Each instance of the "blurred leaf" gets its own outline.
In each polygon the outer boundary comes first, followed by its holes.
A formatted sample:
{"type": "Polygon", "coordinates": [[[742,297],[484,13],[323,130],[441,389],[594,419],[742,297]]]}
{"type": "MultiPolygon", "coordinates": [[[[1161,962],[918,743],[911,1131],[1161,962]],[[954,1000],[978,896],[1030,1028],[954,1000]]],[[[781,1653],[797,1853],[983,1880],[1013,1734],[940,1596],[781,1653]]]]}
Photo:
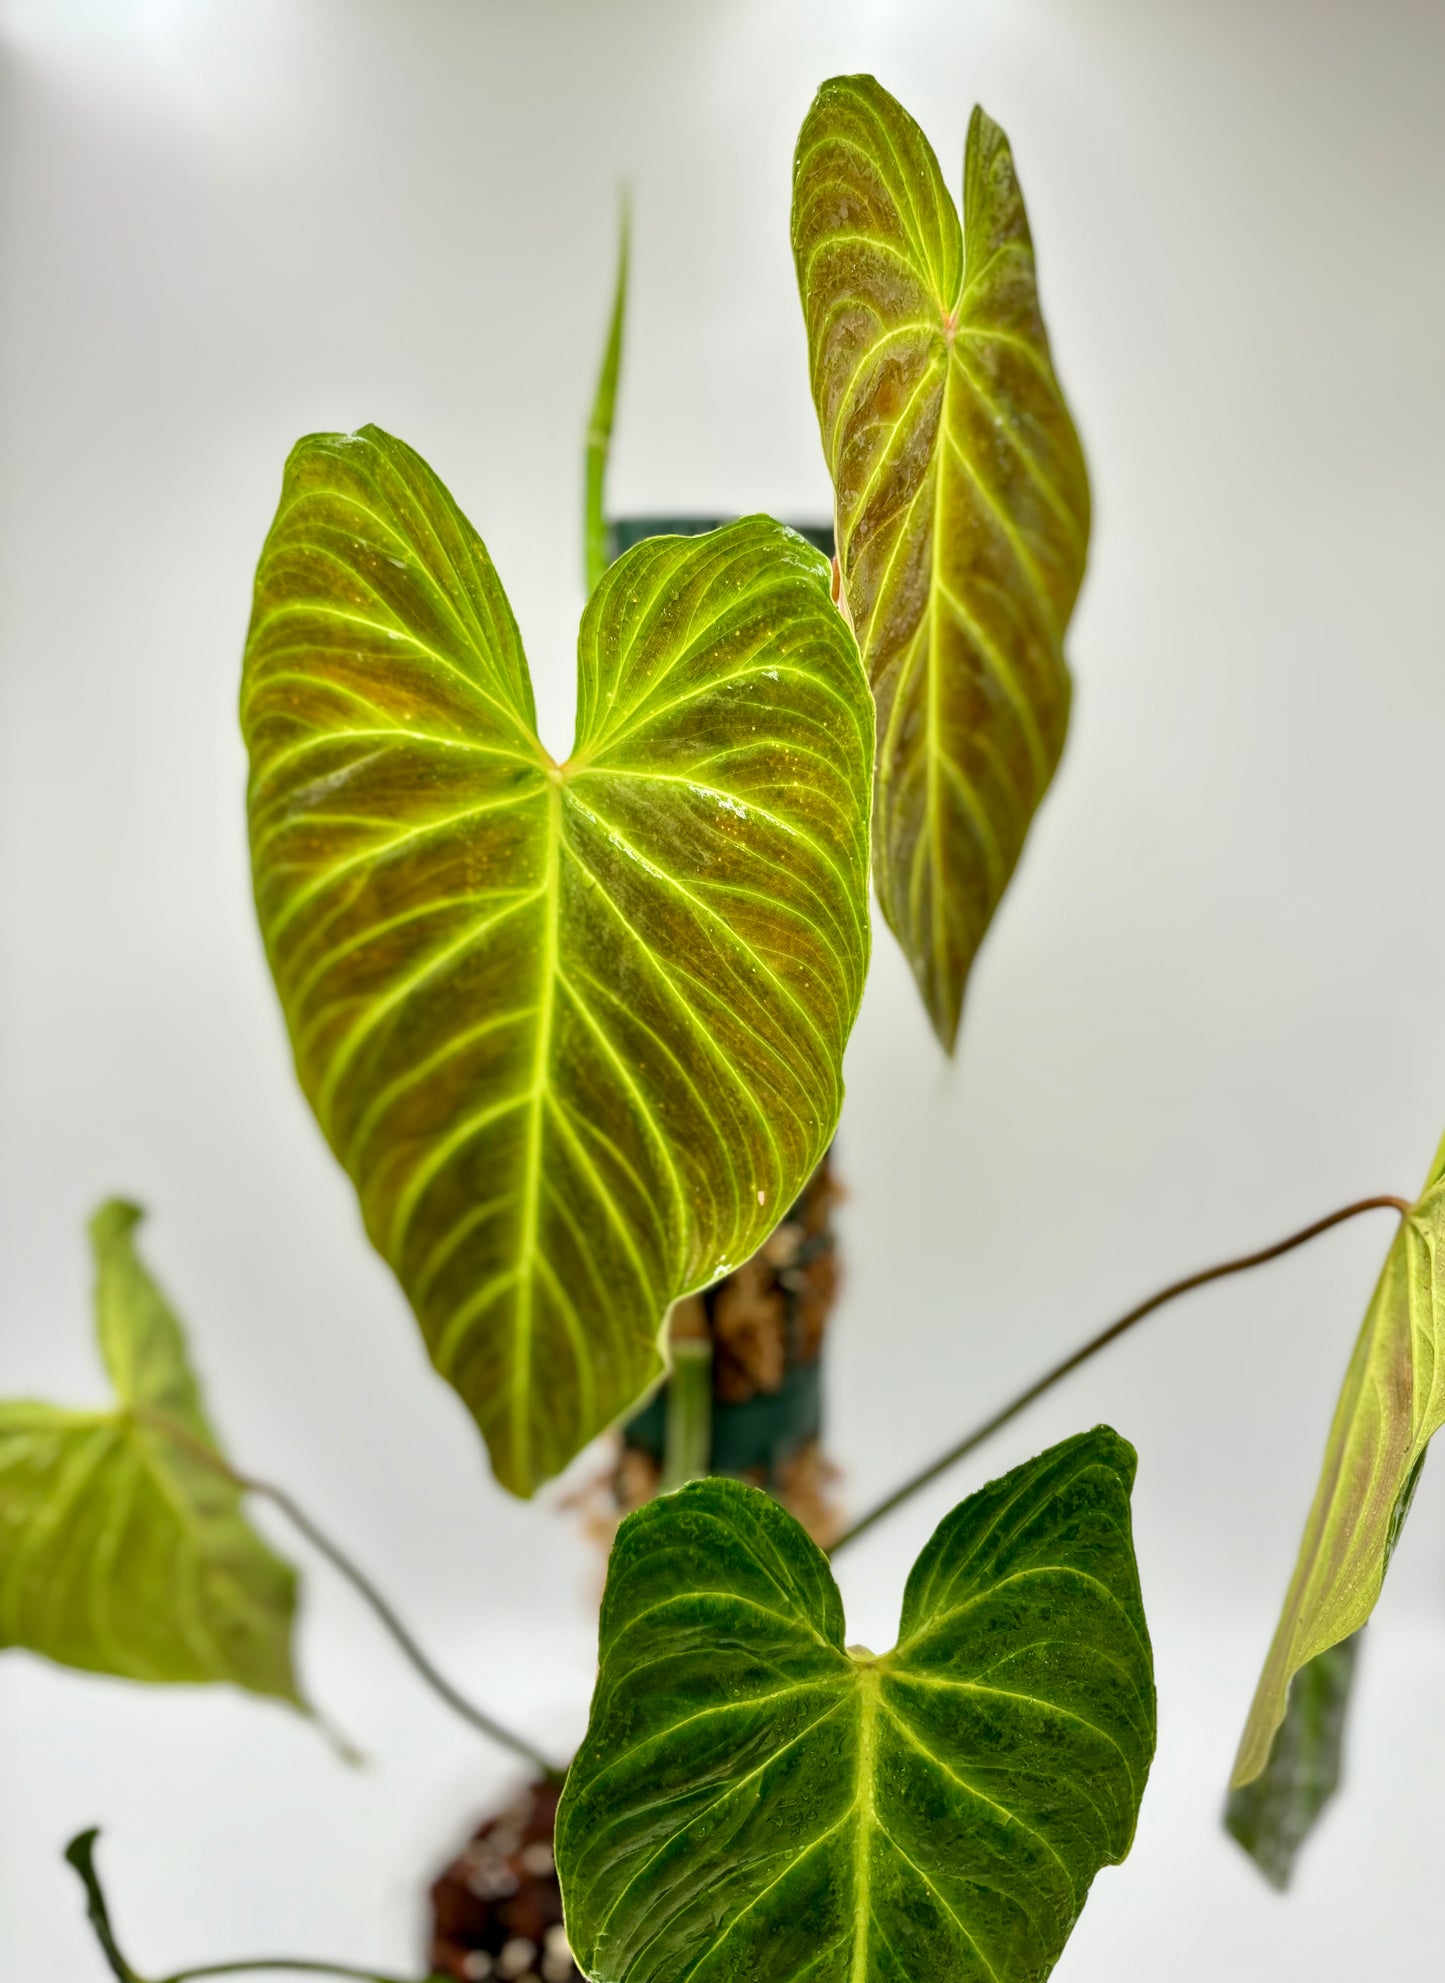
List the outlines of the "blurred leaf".
{"type": "Polygon", "coordinates": [[[485,549],[425,462],[372,427],[298,444],[259,570],[241,705],[251,759],[250,820],[258,910],[306,1095],[358,1190],[368,1232],[407,1290],[434,1362],[475,1414],[504,1485],[528,1495],[644,1393],[663,1368],[656,1343],[669,1304],[749,1256],[800,1191],[829,1142],[842,1101],[841,1058],[866,975],[868,803],[873,711],[852,639],[830,600],[827,560],[769,518],[748,518],[705,537],[644,542],[613,564],[587,606],[579,637],[579,714],[574,754],[559,768],[537,740],[531,687],[515,623],[485,549]]]}
{"type": "Polygon", "coordinates": [[[20,1646],[72,1667],[150,1682],[227,1682],[300,1705],[289,1646],[297,1592],[294,1572],[268,1548],[241,1515],[241,1496],[207,1420],[179,1323],[136,1252],[133,1234],[143,1215],[135,1206],[111,1200],[92,1219],[98,1342],[117,1397],[110,1412],[76,1412],[34,1402],[0,1403],[0,1645],[20,1646]]]}
{"type": "Polygon", "coordinates": [[[1339,1785],[1344,1727],[1360,1640],[1358,1633],[1307,1662],[1291,1681],[1285,1717],[1276,1732],[1264,1772],[1230,1793],[1225,1810],[1225,1827],[1257,1864],[1266,1879],[1281,1892],[1289,1886],[1297,1853],[1339,1785]]]}
{"type": "Polygon", "coordinates": [[[610,560],[605,509],[605,485],[621,360],[629,270],[630,216],[625,200],[621,220],[615,288],[608,333],[587,433],[585,464],[584,524],[584,572],[587,595],[594,592],[610,560]]]}
{"type": "Polygon", "coordinates": [[[963,227],[923,131],[871,76],[825,82],[803,124],[795,160],[792,235],[825,457],[835,485],[837,546],[844,594],[879,709],[874,870],[884,914],[904,948],[942,1045],[953,1050],[966,978],[1063,748],[1071,693],[1062,644],[1085,565],[1090,501],[1084,459],[1055,375],[1039,305],[1028,220],[1005,134],[977,107],[970,122],[965,160],[963,227]]]}
{"type": "Polygon", "coordinates": [[[1284,1720],[1291,1681],[1310,1662],[1364,1626],[1379,1596],[1391,1552],[1403,1524],[1429,1441],[1445,1419],[1445,1293],[1435,1268],[1445,1246],[1445,1145],[1442,1141],[1420,1198],[1400,1224],[1375,1289],[1347,1373],[1327,1443],[1320,1478],[1277,1630],[1257,1688],[1235,1762],[1230,1787],[1237,1789],[1259,1777],[1268,1764],[1276,1731],[1284,1720]]]}
{"type": "Polygon", "coordinates": [[[908,1578],[898,1647],[881,1657],[846,1645],[841,1601],[826,1559],[792,1518],[762,1492],[722,1478],[696,1482],[631,1514],[613,1546],[601,1619],[600,1674],[587,1735],[569,1774],[556,1829],[569,1944],[596,1983],[930,1983],[1037,1983],[1055,1964],[1099,1867],[1126,1856],[1155,1743],[1152,1665],[1130,1535],[1134,1451],[1105,1427],[1060,1444],[969,1498],[942,1522],[908,1578]]]}
{"type": "Polygon", "coordinates": [[[138,1972],[133,1969],[122,1953],[114,1933],[105,1896],[95,1861],[95,1850],[99,1835],[98,1828],[91,1828],[74,1837],[66,1848],[65,1857],[80,1878],[86,1894],[87,1917],[107,1964],[118,1983],[144,1983],[138,1972]]]}

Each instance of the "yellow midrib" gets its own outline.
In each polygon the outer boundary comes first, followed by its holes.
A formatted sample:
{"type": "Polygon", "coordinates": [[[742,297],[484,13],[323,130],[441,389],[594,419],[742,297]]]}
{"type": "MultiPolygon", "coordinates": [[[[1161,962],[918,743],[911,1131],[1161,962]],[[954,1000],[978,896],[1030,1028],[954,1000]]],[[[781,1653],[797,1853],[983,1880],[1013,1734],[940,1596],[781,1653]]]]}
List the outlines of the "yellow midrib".
{"type": "Polygon", "coordinates": [[[523,1190],[523,1218],[517,1268],[517,1295],[514,1320],[514,1371],[511,1405],[516,1474],[530,1486],[532,1478],[529,1357],[534,1320],[534,1274],[538,1237],[542,1139],[559,959],[561,806],[561,776],[555,773],[549,780],[546,866],[543,887],[548,902],[540,976],[536,1050],[534,1057],[523,1190]]]}
{"type": "Polygon", "coordinates": [[[874,1780],[880,1668],[875,1661],[858,1659],[856,1671],[859,1699],[858,1779],[854,1841],[854,1938],[849,1983],[867,1983],[871,1912],[871,1846],[876,1823],[874,1780]]]}
{"type": "Polygon", "coordinates": [[[943,397],[934,457],[934,502],[931,523],[926,728],[926,803],[931,872],[930,905],[933,1005],[937,1014],[946,1015],[950,1003],[945,904],[944,900],[945,846],[940,822],[939,701],[942,667],[939,649],[942,523],[944,498],[944,475],[953,386],[953,332],[944,321],[945,363],[943,397]]]}

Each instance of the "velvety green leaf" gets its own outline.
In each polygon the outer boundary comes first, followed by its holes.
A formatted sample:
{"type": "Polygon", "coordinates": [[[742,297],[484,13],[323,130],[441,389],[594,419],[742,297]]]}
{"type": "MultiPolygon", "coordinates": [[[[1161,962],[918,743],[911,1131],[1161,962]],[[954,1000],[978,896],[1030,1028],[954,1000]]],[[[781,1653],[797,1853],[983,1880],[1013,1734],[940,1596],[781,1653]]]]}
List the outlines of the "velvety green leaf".
{"type": "Polygon", "coordinates": [[[790,531],[756,516],[701,538],[649,540],[613,564],[585,610],[579,638],[579,715],[573,755],[559,767],[539,744],[521,640],[486,550],[429,468],[399,441],[372,429],[300,442],[261,561],[242,695],[251,762],[250,819],[258,911],[306,1093],[358,1191],[368,1231],[408,1292],[433,1360],[475,1414],[503,1483],[526,1495],[638,1398],[662,1368],[656,1341],[668,1304],[749,1256],[801,1189],[831,1137],[841,1103],[841,1058],[864,982],[871,703],[852,639],[830,600],[828,563],[790,531]]]}
{"type": "Polygon", "coordinates": [[[875,872],[881,906],[909,959],[941,1043],[953,1049],[967,975],[1063,748],[1071,692],[1062,643],[1085,566],[1090,503],[1083,456],[1054,372],[1039,303],[1027,216],[1005,134],[977,107],[966,140],[963,226],[925,135],[871,76],[825,82],[802,127],[795,160],[792,235],[825,456],[835,485],[837,547],[844,594],[878,705],[875,872]]]}
{"type": "Polygon", "coordinates": [[[557,1855],[571,1948],[595,1983],[963,1983],[1037,1983],[1055,1963],[1098,1869],[1126,1855],[1155,1742],[1153,1672],[1130,1535],[1133,1450],[1104,1427],[1057,1446],[967,1499],[942,1522],[908,1578],[897,1647],[882,1657],[846,1644],[841,1601],[825,1558],[797,1522],[762,1492],[722,1478],[696,1482],[630,1515],[613,1546],[600,1626],[600,1673],[587,1735],[569,1774],[557,1822],[557,1855]]]}
{"type": "Polygon", "coordinates": [[[584,575],[588,595],[595,590],[610,560],[605,505],[605,484],[621,361],[629,267],[630,215],[625,203],[622,214],[615,287],[609,327],[588,427],[585,455],[584,519],[584,575]]]}
{"type": "Polygon", "coordinates": [[[1445,1257],[1445,1148],[1442,1141],[1421,1196],[1404,1220],[1389,1250],[1349,1366],[1327,1443],[1320,1478],[1279,1624],[1257,1688],[1235,1762],[1231,1787],[1247,1785],[1266,1769],[1276,1731],[1284,1720],[1291,1681],[1305,1665],[1361,1629],[1373,1609],[1430,1440],[1445,1419],[1445,1293],[1435,1263],[1445,1257]]]}
{"type": "Polygon", "coordinates": [[[1339,1785],[1344,1728],[1360,1640],[1358,1633],[1304,1664],[1291,1681],[1285,1717],[1276,1732],[1264,1772],[1230,1793],[1225,1810],[1225,1828],[1255,1861],[1267,1880],[1281,1891],[1288,1887],[1298,1852],[1339,1785]]]}
{"type": "Polygon", "coordinates": [[[108,1412],[77,1412],[35,1402],[0,1402],[0,1645],[21,1646],[73,1667],[152,1682],[225,1682],[299,1703],[289,1650],[295,1606],[295,1575],[243,1520],[240,1497],[206,1417],[178,1321],[135,1250],[134,1231],[143,1214],[133,1205],[111,1200],[92,1219],[98,1338],[117,1401],[108,1412]]]}

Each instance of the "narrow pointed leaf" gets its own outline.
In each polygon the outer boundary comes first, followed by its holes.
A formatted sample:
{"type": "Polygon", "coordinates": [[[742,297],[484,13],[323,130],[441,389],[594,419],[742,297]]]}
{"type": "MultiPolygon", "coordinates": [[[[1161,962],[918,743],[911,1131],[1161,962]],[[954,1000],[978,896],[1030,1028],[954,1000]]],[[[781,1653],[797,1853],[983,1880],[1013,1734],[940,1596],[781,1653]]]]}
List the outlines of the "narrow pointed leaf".
{"type": "Polygon", "coordinates": [[[967,133],[962,224],[926,136],[873,77],[853,75],[824,83],[801,130],[795,161],[792,236],[824,451],[835,486],[837,546],[843,590],[878,705],[875,874],[882,909],[908,957],[941,1043],[953,1050],[968,973],[1062,751],[1071,694],[1062,643],[1084,571],[1090,502],[1083,456],[1054,371],[1038,298],[1028,219],[1005,134],[977,107],[967,133]]]}
{"type": "Polygon", "coordinates": [[[1292,1679],[1285,1718],[1276,1732],[1264,1772],[1229,1794],[1225,1812],[1225,1828],[1254,1860],[1269,1883],[1282,1891],[1289,1886],[1298,1853],[1340,1783],[1344,1732],[1361,1635],[1356,1634],[1308,1661],[1292,1679]]]}
{"type": "Polygon", "coordinates": [[[1281,1616],[1252,1704],[1231,1777],[1232,1789],[1250,1783],[1266,1769],[1294,1677],[1313,1659],[1357,1633],[1372,1613],[1431,1438],[1445,1420],[1445,1288],[1437,1265],[1445,1256],[1445,1146],[1442,1141],[1421,1196],[1403,1220],[1385,1261],[1354,1350],[1328,1438],[1320,1479],[1281,1616]]]}
{"type": "Polygon", "coordinates": [[[433,1361],[475,1414],[503,1483],[527,1495],[639,1397],[662,1369],[656,1341],[669,1303],[746,1258],[801,1189],[831,1137],[841,1103],[841,1059],[867,969],[866,877],[872,709],[853,641],[830,599],[827,561],[780,525],[754,517],[702,538],[641,543],[612,566],[586,609],[579,637],[579,716],[573,756],[559,767],[540,745],[518,632],[485,549],[429,468],[401,443],[370,429],[299,444],[261,561],[243,685],[243,721],[251,756],[250,821],[258,911],[306,1095],[358,1190],[367,1230],[409,1295],[433,1361]]]}
{"type": "Polygon", "coordinates": [[[955,1983],[1038,1983],[1055,1964],[1099,1868],[1127,1854],[1154,1746],[1153,1672],[1130,1535],[1133,1450],[1105,1427],[1059,1445],[969,1498],[943,1521],[908,1578],[898,1645],[882,1657],[846,1645],[842,1604],[825,1558],[798,1524],[762,1492],[722,1478],[696,1482],[627,1518],[612,1551],[600,1628],[600,1672],[589,1728],[558,1810],[557,1851],[570,1947],[594,1983],[955,1983]]]}
{"type": "Polygon", "coordinates": [[[209,1425],[178,1321],[135,1249],[133,1233],[142,1216],[136,1207],[112,1200],[92,1220],[98,1337],[117,1400],[109,1412],[77,1412],[35,1402],[0,1402],[0,1645],[24,1647],[69,1666],[150,1682],[228,1682],[300,1705],[291,1659],[296,1577],[245,1521],[237,1488],[209,1425]]]}
{"type": "Polygon", "coordinates": [[[610,560],[605,502],[606,478],[621,362],[629,270],[630,242],[630,212],[624,200],[621,219],[615,287],[607,337],[588,426],[585,454],[584,522],[584,572],[587,594],[594,592],[610,560]]]}

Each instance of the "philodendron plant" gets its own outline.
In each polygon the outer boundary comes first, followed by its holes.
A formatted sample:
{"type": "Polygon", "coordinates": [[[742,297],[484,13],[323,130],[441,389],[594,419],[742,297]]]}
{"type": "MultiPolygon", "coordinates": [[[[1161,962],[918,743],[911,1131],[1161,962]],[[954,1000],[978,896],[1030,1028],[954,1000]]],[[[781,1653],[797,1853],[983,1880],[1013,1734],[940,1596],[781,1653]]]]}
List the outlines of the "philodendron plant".
{"type": "MultiPolygon", "coordinates": [[[[635,545],[607,568],[603,484],[624,323],[620,280],[590,442],[576,742],[559,764],[538,740],[528,665],[502,585],[480,538],[425,461],[377,428],[299,442],[260,561],[241,692],[257,908],[301,1083],[441,1373],[472,1412],[503,1486],[527,1497],[648,1396],[668,1370],[667,1315],[765,1244],[826,1153],[842,1107],[841,1061],[867,974],[869,869],[944,1049],[954,1049],[967,974],[1061,753],[1070,697],[1062,643],[1085,563],[1089,487],[1040,316],[1032,241],[1007,139],[978,109],[969,125],[960,216],[922,131],[874,80],[827,82],[805,120],[794,165],[793,234],[814,398],[836,498],[836,563],[766,516],[635,545]]],[[[430,1685],[562,1791],[554,1836],[566,1935],[511,1934],[495,1974],[558,1983],[578,1966],[597,1983],[1035,1983],[1052,1970],[1098,1871],[1128,1853],[1155,1744],[1153,1668],[1129,1526],[1134,1452],[1107,1426],[1072,1437],[962,1500],[908,1571],[894,1648],[851,1646],[826,1553],[768,1493],[730,1477],[693,1478],[626,1517],[613,1544],[601,1616],[599,1677],[584,1745],[566,1771],[440,1676],[382,1595],[285,1492],[234,1467],[212,1429],[176,1318],[135,1248],[136,1208],[113,1201],[93,1219],[98,1334],[115,1397],[104,1410],[0,1405],[0,1640],[74,1666],[146,1681],[228,1681],[310,1713],[293,1668],[294,1576],[245,1521],[246,1496],[266,1495],[364,1595],[430,1685]]],[[[1445,1341],[1433,1271],[1445,1225],[1445,1149],[1418,1200],[1366,1198],[1263,1250],[1190,1275],[1132,1309],[846,1530],[836,1551],[1172,1296],[1275,1257],[1366,1209],[1393,1208],[1401,1224],[1349,1369],[1297,1569],[1238,1754],[1228,1825],[1278,1885],[1335,1781],[1350,1672],[1430,1437],[1445,1417],[1445,1341]]],[[[87,1831],[70,1846],[104,1957],[121,1983],[141,1983],[112,1926],[87,1831]]],[[[374,1969],[295,1960],[281,1966],[376,1978],[374,1969]]]]}

